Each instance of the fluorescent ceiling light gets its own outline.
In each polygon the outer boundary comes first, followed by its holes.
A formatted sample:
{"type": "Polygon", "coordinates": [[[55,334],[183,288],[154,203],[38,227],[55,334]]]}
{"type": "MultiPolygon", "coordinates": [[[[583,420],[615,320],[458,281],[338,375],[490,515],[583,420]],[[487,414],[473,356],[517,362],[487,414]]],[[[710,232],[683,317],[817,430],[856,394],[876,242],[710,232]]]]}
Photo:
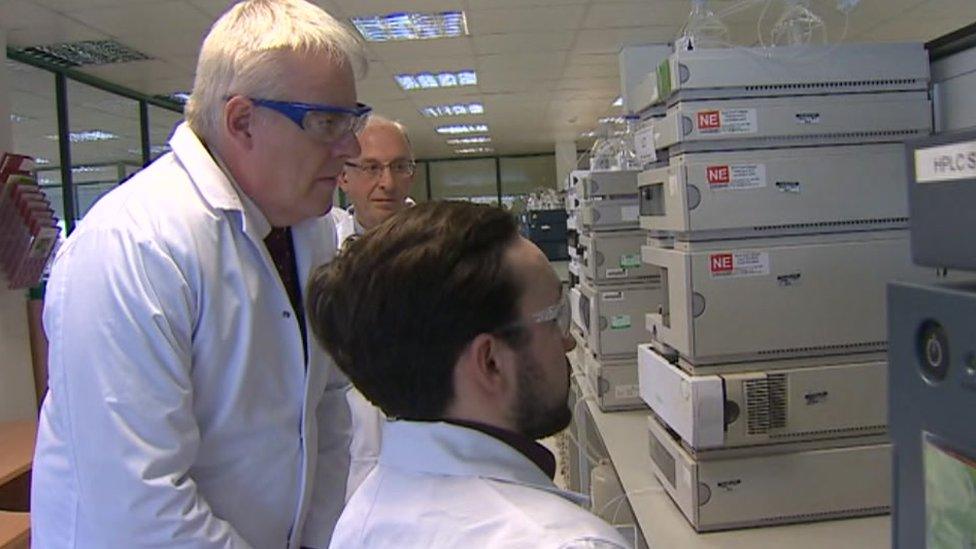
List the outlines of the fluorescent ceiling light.
{"type": "Polygon", "coordinates": [[[436,74],[428,72],[416,73],[412,74],[408,73],[399,74],[395,75],[396,83],[404,90],[445,88],[462,86],[477,85],[477,76],[475,70],[464,70],[456,72],[445,71],[436,74]]]}
{"type": "Polygon", "coordinates": [[[82,165],[78,166],[72,167],[71,171],[74,173],[108,173],[111,177],[117,174],[117,166],[94,166],[82,165]]]}
{"type": "MultiPolygon", "coordinates": [[[[69,141],[72,143],[76,143],[93,142],[119,139],[118,135],[100,130],[84,130],[86,131],[73,132],[69,133],[69,141]]],[[[47,135],[46,138],[55,141],[59,139],[58,135],[47,135]]]]}
{"type": "Polygon", "coordinates": [[[616,98],[612,104],[612,106],[619,107],[621,107],[623,104],[622,96],[618,96],[618,98],[616,98]]]}
{"type": "Polygon", "coordinates": [[[624,121],[623,117],[607,117],[601,118],[597,121],[602,124],[609,123],[622,124],[624,121]]]}
{"type": "MultiPolygon", "coordinates": [[[[170,145],[152,145],[150,148],[150,155],[159,155],[170,151],[170,145]]],[[[142,153],[141,149],[129,148],[127,152],[135,156],[141,156],[142,153]]]]}
{"type": "Polygon", "coordinates": [[[448,125],[438,126],[436,129],[437,133],[451,135],[455,134],[476,133],[484,133],[489,131],[487,124],[459,124],[457,125],[448,125]]]}
{"type": "Polygon", "coordinates": [[[14,123],[20,123],[25,122],[32,119],[32,118],[14,113],[10,113],[10,121],[14,123]]]}
{"type": "Polygon", "coordinates": [[[446,142],[449,145],[457,145],[480,144],[492,142],[490,136],[475,136],[473,137],[469,137],[448,139],[446,142]]]}
{"type": "Polygon", "coordinates": [[[596,133],[597,132],[590,130],[592,131],[586,131],[581,133],[580,136],[582,138],[590,138],[595,137],[596,133]]]}
{"type": "Polygon", "coordinates": [[[41,157],[36,157],[34,160],[35,165],[45,165],[50,164],[51,161],[49,159],[41,157]]]}
{"type": "Polygon", "coordinates": [[[468,35],[466,17],[463,11],[447,11],[436,13],[416,13],[402,12],[383,15],[372,15],[351,17],[351,21],[365,39],[370,42],[400,41],[407,40],[422,40],[458,37],[468,35]]]}
{"type": "Polygon", "coordinates": [[[471,115],[484,114],[484,106],[480,103],[471,103],[469,104],[438,105],[422,108],[421,113],[425,116],[432,117],[471,115]]]}
{"type": "Polygon", "coordinates": [[[456,149],[454,153],[463,154],[494,153],[494,149],[490,147],[474,147],[472,148],[468,148],[456,149]]]}

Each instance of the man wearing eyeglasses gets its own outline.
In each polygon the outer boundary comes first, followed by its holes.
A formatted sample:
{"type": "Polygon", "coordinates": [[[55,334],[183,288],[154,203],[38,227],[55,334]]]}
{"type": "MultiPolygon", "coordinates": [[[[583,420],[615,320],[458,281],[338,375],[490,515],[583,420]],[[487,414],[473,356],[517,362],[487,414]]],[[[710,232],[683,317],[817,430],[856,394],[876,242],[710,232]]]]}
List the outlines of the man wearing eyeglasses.
{"type": "Polygon", "coordinates": [[[352,202],[346,217],[338,210],[334,210],[339,217],[336,227],[340,245],[352,234],[360,235],[366,230],[373,228],[413,202],[407,197],[413,184],[416,165],[406,128],[400,123],[372,114],[366,126],[358,136],[361,149],[360,157],[347,161],[339,185],[352,202]]]}
{"type": "MultiPolygon", "coordinates": [[[[406,129],[402,124],[371,113],[365,128],[358,134],[361,152],[358,158],[347,161],[339,185],[353,203],[347,212],[334,207],[331,213],[334,219],[340,248],[353,236],[360,236],[367,230],[377,226],[412,203],[407,196],[412,185],[416,166],[406,129]]],[[[353,387],[347,395],[352,417],[352,441],[350,447],[351,462],[346,497],[350,497],[376,463],[381,443],[383,414],[353,387]]]]}
{"type": "Polygon", "coordinates": [[[554,486],[555,458],[535,440],[563,430],[571,420],[568,398],[570,369],[566,355],[576,345],[569,333],[569,310],[560,281],[543,253],[532,242],[520,236],[514,217],[499,208],[463,202],[428,202],[400,212],[385,223],[349,244],[332,265],[316,269],[309,284],[308,309],[312,330],[356,387],[392,419],[383,425],[383,441],[378,463],[348,502],[333,534],[332,548],[387,547],[623,548],[627,544],[613,528],[578,506],[587,498],[554,486]]]}
{"type": "Polygon", "coordinates": [[[307,332],[303,301],[309,272],[330,260],[337,249],[328,213],[343,164],[360,154],[356,137],[370,109],[357,103],[354,70],[365,62],[360,40],[322,9],[302,0],[250,0],[236,4],[215,23],[203,44],[186,118],[170,139],[171,151],[99,201],[61,248],[52,270],[46,296],[45,327],[50,343],[50,382],[40,417],[32,487],[32,543],[38,547],[290,548],[327,546],[343,503],[348,464],[349,412],[344,395],[349,384],[307,332]]]}

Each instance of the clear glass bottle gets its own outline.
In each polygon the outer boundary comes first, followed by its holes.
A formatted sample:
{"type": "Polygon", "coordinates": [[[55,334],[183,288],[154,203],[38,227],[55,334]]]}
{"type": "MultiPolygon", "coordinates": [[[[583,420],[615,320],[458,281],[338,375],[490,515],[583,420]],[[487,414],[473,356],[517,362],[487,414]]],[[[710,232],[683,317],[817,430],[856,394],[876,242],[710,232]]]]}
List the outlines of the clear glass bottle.
{"type": "Polygon", "coordinates": [[[824,21],[809,9],[809,0],[786,0],[786,8],[781,16],[772,29],[773,44],[779,46],[792,46],[810,44],[816,42],[822,43],[826,42],[826,34],[824,21]]]}
{"type": "Polygon", "coordinates": [[[611,170],[616,162],[616,139],[613,135],[612,125],[606,122],[600,124],[595,132],[597,136],[590,152],[590,170],[595,171],[606,171],[611,170]]]}
{"type": "Polygon", "coordinates": [[[728,28],[718,16],[708,7],[707,0],[691,0],[692,8],[680,35],[676,42],[676,48],[689,50],[719,48],[726,47],[730,44],[728,28]]]}
{"type": "Polygon", "coordinates": [[[621,170],[639,170],[643,167],[638,158],[635,143],[635,136],[639,122],[639,117],[636,115],[628,115],[624,117],[625,128],[624,132],[619,141],[619,147],[617,153],[617,164],[621,170]]]}

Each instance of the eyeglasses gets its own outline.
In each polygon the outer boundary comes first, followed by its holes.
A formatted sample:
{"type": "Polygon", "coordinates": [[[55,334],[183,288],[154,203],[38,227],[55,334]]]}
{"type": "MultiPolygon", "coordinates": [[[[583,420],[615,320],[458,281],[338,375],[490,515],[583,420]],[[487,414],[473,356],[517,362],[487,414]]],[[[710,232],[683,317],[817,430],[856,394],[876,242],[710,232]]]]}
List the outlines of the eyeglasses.
{"type": "Polygon", "coordinates": [[[340,140],[349,133],[357,133],[362,130],[366,123],[372,108],[362,103],[357,103],[357,107],[352,109],[319,104],[311,104],[280,101],[256,98],[249,98],[255,105],[273,110],[286,116],[315,139],[324,143],[334,143],[340,140]]]}
{"type": "Polygon", "coordinates": [[[388,168],[393,176],[405,178],[413,176],[416,169],[416,162],[404,159],[397,159],[388,163],[370,162],[363,162],[358,164],[353,162],[346,162],[345,165],[356,169],[369,179],[374,180],[378,179],[382,176],[384,171],[388,168]]]}
{"type": "Polygon", "coordinates": [[[530,324],[542,323],[546,322],[555,321],[557,326],[564,337],[568,336],[570,332],[570,307],[568,295],[564,293],[556,304],[550,306],[529,316],[527,319],[518,320],[500,328],[495,331],[506,331],[525,327],[530,324]]]}

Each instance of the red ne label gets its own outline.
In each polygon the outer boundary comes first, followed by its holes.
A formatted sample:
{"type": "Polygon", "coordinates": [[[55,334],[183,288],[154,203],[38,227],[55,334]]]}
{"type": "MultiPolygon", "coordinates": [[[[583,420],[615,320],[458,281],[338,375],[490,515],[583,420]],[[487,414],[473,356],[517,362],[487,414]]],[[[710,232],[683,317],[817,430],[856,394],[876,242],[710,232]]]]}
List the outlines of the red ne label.
{"type": "Polygon", "coordinates": [[[710,185],[728,185],[731,180],[729,166],[708,166],[706,169],[707,180],[710,185]]]}
{"type": "Polygon", "coordinates": [[[710,270],[713,274],[717,273],[732,272],[734,269],[734,265],[733,254],[729,253],[723,253],[719,254],[710,254],[710,270]]]}
{"type": "Polygon", "coordinates": [[[711,111],[702,111],[697,113],[697,121],[699,130],[704,130],[719,129],[721,126],[721,120],[719,111],[715,110],[711,111]]]}

